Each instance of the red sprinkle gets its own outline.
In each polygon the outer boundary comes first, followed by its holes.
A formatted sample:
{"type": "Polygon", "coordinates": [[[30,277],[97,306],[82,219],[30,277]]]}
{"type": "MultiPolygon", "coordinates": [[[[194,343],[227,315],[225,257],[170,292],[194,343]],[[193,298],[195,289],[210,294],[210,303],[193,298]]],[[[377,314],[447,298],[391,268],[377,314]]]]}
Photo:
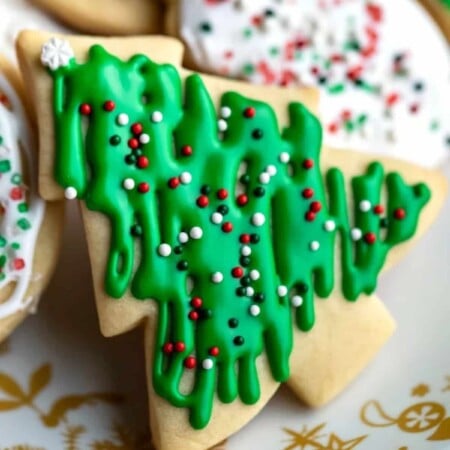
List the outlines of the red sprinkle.
{"type": "Polygon", "coordinates": [[[21,270],[25,267],[25,263],[24,259],[20,258],[15,258],[13,262],[13,266],[15,270],[21,270]]]}
{"type": "Polygon", "coordinates": [[[233,226],[231,222],[225,222],[222,226],[222,228],[223,232],[228,233],[229,233],[233,230],[233,226]]]}
{"type": "Polygon", "coordinates": [[[219,347],[215,346],[209,349],[209,354],[210,356],[214,356],[215,357],[219,355],[220,351],[219,347]]]}
{"type": "Polygon", "coordinates": [[[367,244],[372,245],[376,242],[376,237],[375,233],[371,232],[364,234],[364,239],[367,244]]]}
{"type": "Polygon", "coordinates": [[[180,183],[180,180],[176,177],[174,177],[169,180],[168,184],[171,189],[174,189],[178,187],[180,183]]]}
{"type": "Polygon", "coordinates": [[[128,146],[132,149],[137,149],[139,146],[139,142],[136,138],[132,138],[128,140],[128,146]]]}
{"type": "Polygon", "coordinates": [[[255,108],[251,107],[249,107],[244,110],[244,117],[248,118],[252,118],[255,117],[256,113],[256,112],[255,108]]]}
{"type": "Polygon", "coordinates": [[[201,308],[203,304],[203,300],[199,297],[193,297],[190,303],[193,308],[197,309],[201,308]]]}
{"type": "Polygon", "coordinates": [[[142,169],[148,167],[149,163],[149,161],[147,157],[145,156],[139,156],[137,162],[137,166],[142,169]]]}
{"type": "Polygon", "coordinates": [[[187,145],[186,145],[182,147],[181,151],[184,156],[191,156],[193,154],[193,150],[191,146],[187,145]]]}
{"type": "Polygon", "coordinates": [[[218,199],[223,200],[227,198],[228,197],[228,193],[227,190],[222,188],[217,191],[217,195],[218,199]]]}
{"type": "Polygon", "coordinates": [[[188,369],[193,369],[196,367],[197,363],[196,358],[192,356],[188,356],[184,361],[184,366],[188,369]]]}
{"type": "Polygon", "coordinates": [[[239,206],[245,206],[248,202],[248,196],[244,194],[240,194],[237,198],[237,202],[239,206]]]}
{"type": "Polygon", "coordinates": [[[202,195],[197,198],[197,202],[196,202],[198,207],[203,208],[207,207],[209,204],[209,200],[207,196],[203,195],[202,195]]]}
{"type": "Polygon", "coordinates": [[[13,200],[17,201],[22,199],[23,197],[23,193],[21,188],[19,187],[15,187],[11,189],[10,194],[10,198],[13,200]]]}
{"type": "Polygon", "coordinates": [[[334,134],[338,132],[339,128],[338,124],[334,122],[328,125],[328,132],[332,134],[334,134]]]}
{"type": "Polygon", "coordinates": [[[381,205],[376,205],[373,210],[375,214],[380,215],[384,213],[384,207],[381,205]]]}
{"type": "Polygon", "coordinates": [[[131,130],[134,135],[138,135],[142,134],[143,130],[143,127],[141,123],[135,123],[131,126],[131,130]]]}
{"type": "Polygon", "coordinates": [[[166,342],[163,347],[163,351],[165,354],[169,354],[173,353],[174,349],[174,347],[173,343],[169,342],[166,342]]]}
{"type": "Polygon", "coordinates": [[[303,162],[303,168],[307,170],[308,170],[314,167],[314,161],[311,159],[305,159],[303,162]]]}
{"type": "Polygon", "coordinates": [[[244,272],[242,268],[240,267],[236,267],[232,269],[232,276],[235,278],[241,278],[244,274],[244,272]]]}
{"type": "Polygon", "coordinates": [[[175,351],[179,353],[184,352],[186,347],[184,342],[180,341],[176,342],[174,347],[175,349],[175,351]]]}
{"type": "Polygon", "coordinates": [[[247,244],[251,242],[251,236],[248,234],[242,234],[240,237],[240,242],[243,244],[247,244]]]}
{"type": "Polygon", "coordinates": [[[309,222],[311,222],[315,220],[316,216],[315,212],[309,211],[305,214],[305,219],[309,222]]]}
{"type": "Polygon", "coordinates": [[[150,188],[149,184],[145,182],[141,182],[143,183],[139,183],[138,187],[138,191],[143,194],[149,192],[150,188]]]}
{"type": "Polygon", "coordinates": [[[79,108],[79,112],[83,115],[87,116],[91,114],[92,113],[92,109],[90,105],[86,103],[83,103],[79,108]]]}
{"type": "Polygon", "coordinates": [[[319,201],[315,201],[311,203],[310,207],[310,211],[311,211],[315,213],[319,213],[317,212],[321,211],[322,207],[321,203],[319,201]]]}
{"type": "Polygon", "coordinates": [[[197,321],[199,319],[199,315],[197,311],[191,311],[189,314],[189,319],[195,321],[197,321]]]}
{"type": "Polygon", "coordinates": [[[103,109],[108,112],[110,112],[114,110],[115,108],[115,103],[113,101],[109,100],[103,103],[103,109]]]}
{"type": "Polygon", "coordinates": [[[406,211],[402,208],[397,208],[394,212],[394,218],[398,220],[403,220],[406,216],[406,211]]]}
{"type": "Polygon", "coordinates": [[[314,192],[312,188],[305,188],[302,192],[302,196],[306,199],[312,198],[314,194],[314,192]]]}

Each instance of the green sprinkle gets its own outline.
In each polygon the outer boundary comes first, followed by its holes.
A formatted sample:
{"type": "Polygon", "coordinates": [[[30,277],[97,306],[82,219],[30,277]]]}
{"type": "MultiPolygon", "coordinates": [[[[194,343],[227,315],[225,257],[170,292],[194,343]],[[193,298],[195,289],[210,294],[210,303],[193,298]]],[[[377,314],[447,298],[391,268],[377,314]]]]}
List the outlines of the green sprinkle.
{"type": "Polygon", "coordinates": [[[0,281],[3,281],[6,277],[6,275],[4,273],[0,272],[0,281]]]}
{"type": "Polygon", "coordinates": [[[367,121],[368,118],[366,114],[362,114],[357,117],[357,121],[358,125],[364,125],[367,121]]]}
{"type": "Polygon", "coordinates": [[[341,84],[337,84],[333,85],[328,88],[329,93],[333,94],[337,94],[342,92],[345,90],[345,86],[342,82],[341,84]]]}
{"type": "Polygon", "coordinates": [[[251,29],[252,28],[245,28],[243,34],[245,38],[250,38],[252,36],[253,32],[251,29]]]}
{"type": "Polygon", "coordinates": [[[431,121],[430,127],[431,131],[435,131],[439,130],[440,126],[439,120],[435,119],[431,121]]]}
{"type": "Polygon", "coordinates": [[[15,242],[11,244],[11,248],[15,250],[19,250],[21,247],[21,245],[17,242],[15,242]]]}
{"type": "Polygon", "coordinates": [[[253,65],[249,63],[245,65],[244,65],[243,69],[243,73],[246,75],[250,75],[254,73],[255,70],[254,65],[253,65]]]}
{"type": "Polygon", "coordinates": [[[25,201],[24,203],[20,203],[18,206],[18,211],[22,213],[28,212],[29,208],[27,203],[25,201]]]}
{"type": "Polygon", "coordinates": [[[344,126],[345,126],[346,131],[351,132],[353,131],[355,127],[353,122],[351,121],[347,121],[344,126]]]}
{"type": "Polygon", "coordinates": [[[3,138],[4,137],[0,135],[0,145],[2,145],[4,140],[3,138]]]}
{"type": "Polygon", "coordinates": [[[23,218],[17,221],[17,225],[19,228],[23,230],[27,230],[31,228],[31,224],[30,223],[27,219],[23,218]]]}
{"type": "Polygon", "coordinates": [[[22,182],[22,178],[21,174],[17,173],[14,173],[11,178],[11,182],[16,185],[20,185],[22,182]]]}
{"type": "Polygon", "coordinates": [[[269,51],[270,55],[273,56],[277,56],[279,53],[280,52],[278,47],[272,47],[269,51]]]}
{"type": "Polygon", "coordinates": [[[6,255],[1,255],[0,258],[0,266],[2,269],[5,265],[7,260],[6,255]]]}
{"type": "Polygon", "coordinates": [[[5,247],[7,243],[7,240],[2,236],[0,236],[0,247],[5,247]]]}
{"type": "Polygon", "coordinates": [[[212,31],[212,25],[208,22],[202,22],[199,27],[202,32],[209,33],[212,31]]]}
{"type": "Polygon", "coordinates": [[[0,162],[0,173],[5,173],[11,170],[11,165],[9,160],[3,160],[1,161],[0,162]]]}

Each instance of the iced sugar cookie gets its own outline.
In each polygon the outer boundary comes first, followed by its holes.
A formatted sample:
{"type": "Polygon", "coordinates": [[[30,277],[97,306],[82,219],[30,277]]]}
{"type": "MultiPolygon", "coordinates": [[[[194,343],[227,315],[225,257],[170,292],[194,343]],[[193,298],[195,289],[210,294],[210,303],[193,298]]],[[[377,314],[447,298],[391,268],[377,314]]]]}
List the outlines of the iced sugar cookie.
{"type": "Polygon", "coordinates": [[[450,42],[450,4],[449,0],[420,0],[421,2],[428,10],[439,25],[447,38],[450,42]]]}
{"type": "Polygon", "coordinates": [[[62,221],[62,207],[60,202],[47,205],[37,195],[37,163],[36,144],[25,107],[21,99],[22,87],[15,71],[4,59],[0,57],[0,341],[6,337],[28,314],[36,309],[39,298],[48,281],[55,264],[58,252],[62,221]]]}
{"type": "Polygon", "coordinates": [[[247,80],[254,83],[287,86],[317,86],[321,91],[320,113],[324,125],[325,141],[330,146],[341,148],[352,148],[405,159],[430,167],[435,166],[446,158],[450,147],[450,108],[447,100],[450,96],[448,50],[440,33],[416,3],[410,0],[344,0],[337,2],[333,0],[251,0],[233,1],[171,0],[167,20],[167,28],[170,34],[181,37],[187,45],[190,66],[209,72],[247,80]]]}
{"type": "Polygon", "coordinates": [[[262,409],[281,383],[286,382],[300,400],[317,407],[333,398],[365,367],[394,330],[393,319],[374,294],[380,270],[394,263],[433,220],[445,197],[445,181],[439,174],[403,162],[322,148],[322,127],[313,112],[318,108],[316,91],[257,86],[188,72],[180,66],[183,47],[176,40],[161,37],[116,39],[58,36],[28,32],[20,36],[18,46],[20,60],[38,118],[43,152],[40,168],[41,193],[50,201],[64,198],[81,201],[102,330],[109,337],[144,323],[152,433],[156,449],[206,449],[238,430],[262,409]]]}
{"type": "Polygon", "coordinates": [[[88,33],[107,35],[126,35],[155,33],[161,31],[162,11],[161,1],[157,0],[97,0],[93,1],[85,0],[68,1],[64,0],[30,0],[47,11],[63,22],[75,29],[88,33]]]}

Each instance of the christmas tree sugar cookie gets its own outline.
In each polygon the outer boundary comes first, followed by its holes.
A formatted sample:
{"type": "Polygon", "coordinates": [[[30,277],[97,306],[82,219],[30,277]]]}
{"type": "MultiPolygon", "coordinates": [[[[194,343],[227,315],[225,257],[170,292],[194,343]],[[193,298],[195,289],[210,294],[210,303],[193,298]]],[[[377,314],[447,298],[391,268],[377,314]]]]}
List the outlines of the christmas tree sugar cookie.
{"type": "Polygon", "coordinates": [[[162,9],[160,0],[97,0],[93,1],[87,0],[68,1],[64,0],[30,0],[35,4],[47,11],[60,20],[75,29],[88,33],[106,35],[133,35],[155,33],[161,31],[162,9]]]}
{"type": "Polygon", "coordinates": [[[0,342],[31,312],[36,308],[40,296],[47,283],[55,265],[58,252],[62,221],[62,202],[56,202],[46,205],[44,201],[37,196],[37,164],[36,143],[26,108],[27,104],[22,99],[23,89],[17,73],[6,60],[0,57],[0,342]]]}
{"type": "Polygon", "coordinates": [[[430,226],[443,202],[447,183],[438,173],[390,159],[378,160],[363,154],[322,149],[322,128],[313,113],[317,108],[317,91],[257,86],[188,72],[180,66],[183,48],[178,41],[164,37],[104,39],[23,32],[18,41],[19,58],[39,122],[41,147],[40,190],[46,200],[77,199],[81,201],[102,333],[111,337],[144,323],[151,424],[156,449],[206,449],[238,430],[262,409],[281,383],[287,382],[299,399],[310,405],[322,405],[338,394],[369,362],[392,333],[395,325],[385,306],[373,295],[380,270],[396,262],[410,245],[430,226]]]}
{"type": "Polygon", "coordinates": [[[450,0],[420,0],[421,2],[427,9],[439,25],[448,40],[450,41],[450,0]]]}
{"type": "MultiPolygon", "coordinates": [[[[444,45],[440,31],[432,26],[420,7],[409,0],[283,0],[215,1],[193,0],[168,0],[167,29],[169,34],[182,38],[189,50],[187,63],[191,68],[225,76],[247,80],[253,83],[286,86],[315,86],[321,90],[320,115],[324,128],[324,138],[327,145],[338,148],[350,148],[400,158],[432,168],[446,160],[450,147],[450,107],[447,100],[450,96],[448,48],[444,45]],[[403,21],[409,25],[398,32],[398,24],[403,21]]],[[[431,4],[440,0],[429,0],[431,4]]]]}

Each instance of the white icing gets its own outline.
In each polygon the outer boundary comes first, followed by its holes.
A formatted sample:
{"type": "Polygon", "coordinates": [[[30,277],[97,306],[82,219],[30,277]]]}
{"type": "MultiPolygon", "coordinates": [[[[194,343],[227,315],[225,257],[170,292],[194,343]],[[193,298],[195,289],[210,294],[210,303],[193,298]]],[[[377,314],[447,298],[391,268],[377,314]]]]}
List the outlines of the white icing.
{"type": "Polygon", "coordinates": [[[33,298],[25,298],[28,286],[32,281],[33,257],[36,243],[46,204],[37,195],[36,159],[33,149],[25,112],[18,97],[4,76],[0,75],[0,93],[5,95],[4,99],[8,99],[10,109],[0,102],[0,135],[3,139],[0,145],[0,164],[9,159],[10,169],[0,174],[0,204],[4,210],[0,220],[0,236],[6,240],[6,244],[0,248],[0,256],[5,255],[7,260],[2,270],[4,277],[0,282],[0,290],[11,283],[15,283],[14,289],[11,295],[4,303],[0,304],[0,319],[4,318],[22,310],[32,307],[33,298]],[[22,229],[16,224],[22,219],[26,219],[31,226],[27,229],[22,229]],[[17,177],[17,173],[22,177],[25,171],[29,183],[26,187],[17,177]],[[28,205],[28,212],[19,212],[18,205],[26,201],[28,205]],[[13,265],[13,261],[24,262],[23,268],[19,269],[13,265]],[[11,190],[15,187],[17,196],[11,196],[11,190]],[[18,249],[13,248],[12,243],[20,244],[18,249]],[[17,198],[23,195],[21,199],[17,198]]]}
{"type": "Polygon", "coordinates": [[[198,65],[206,71],[247,79],[255,83],[318,86],[320,74],[327,74],[326,86],[321,86],[320,111],[325,130],[325,144],[339,148],[350,148],[398,157],[427,166],[435,166],[445,159],[449,150],[446,137],[450,135],[450,97],[448,49],[438,29],[412,0],[373,0],[371,4],[381,5],[382,19],[377,21],[376,12],[368,13],[366,0],[263,0],[229,1],[180,0],[181,35],[189,47],[198,65]],[[364,81],[382,89],[378,95],[362,89],[348,79],[347,71],[361,66],[364,81]],[[367,118],[364,125],[350,131],[343,125],[342,112],[349,110],[354,119],[364,114],[367,118]],[[393,55],[406,52],[402,67],[408,70],[405,77],[393,73],[393,55]],[[344,43],[348,42],[350,33],[357,37],[360,48],[367,49],[366,56],[360,51],[342,51],[344,43]],[[336,54],[345,54],[345,61],[326,69],[325,60],[336,54]],[[385,100],[394,91],[400,96],[399,101],[386,113],[385,100]],[[342,93],[329,93],[328,86],[342,84],[346,86],[342,93]],[[412,89],[416,81],[422,81],[424,89],[419,91],[412,89]],[[410,112],[416,103],[421,106],[415,115],[410,112]],[[432,132],[432,124],[436,119],[441,126],[432,132]],[[249,63],[255,68],[252,73],[244,69],[249,63]],[[202,31],[202,24],[209,24],[210,31],[202,31]],[[319,68],[319,76],[311,71],[312,66],[319,68]],[[270,54],[273,48],[279,49],[278,55],[270,54]],[[251,37],[246,36],[245,30],[251,30],[251,37]],[[275,15],[263,13],[271,9],[275,15]],[[377,37],[370,37],[367,28],[377,37]],[[255,18],[259,18],[259,25],[255,25],[255,18]],[[300,50],[295,51],[295,42],[300,50]]]}

